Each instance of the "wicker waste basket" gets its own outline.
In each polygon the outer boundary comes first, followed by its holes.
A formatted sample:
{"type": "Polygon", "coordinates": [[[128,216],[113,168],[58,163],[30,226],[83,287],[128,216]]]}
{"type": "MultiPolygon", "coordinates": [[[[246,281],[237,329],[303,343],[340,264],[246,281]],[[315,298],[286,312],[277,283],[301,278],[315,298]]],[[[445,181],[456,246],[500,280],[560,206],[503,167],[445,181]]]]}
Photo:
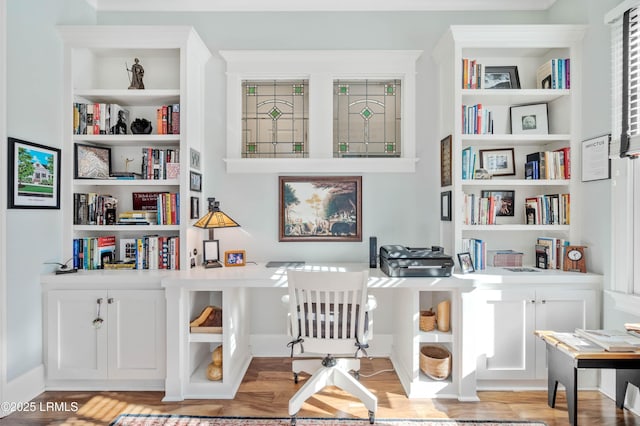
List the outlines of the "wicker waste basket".
{"type": "Polygon", "coordinates": [[[448,378],[451,372],[451,353],[444,347],[432,345],[423,345],[420,350],[420,368],[422,372],[432,379],[437,380],[444,380],[448,378]]]}
{"type": "Polygon", "coordinates": [[[434,330],[436,322],[436,317],[435,313],[431,310],[427,310],[425,311],[421,311],[420,314],[419,326],[420,330],[425,332],[434,330]]]}

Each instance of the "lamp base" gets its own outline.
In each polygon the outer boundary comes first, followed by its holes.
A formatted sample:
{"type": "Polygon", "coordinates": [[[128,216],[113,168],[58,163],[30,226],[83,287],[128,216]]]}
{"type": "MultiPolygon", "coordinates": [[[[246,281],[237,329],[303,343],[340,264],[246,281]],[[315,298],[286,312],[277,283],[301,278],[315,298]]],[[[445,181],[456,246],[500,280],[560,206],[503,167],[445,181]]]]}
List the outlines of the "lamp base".
{"type": "Polygon", "coordinates": [[[209,261],[205,261],[203,264],[204,268],[215,268],[222,267],[222,265],[219,261],[215,260],[211,260],[209,261]]]}

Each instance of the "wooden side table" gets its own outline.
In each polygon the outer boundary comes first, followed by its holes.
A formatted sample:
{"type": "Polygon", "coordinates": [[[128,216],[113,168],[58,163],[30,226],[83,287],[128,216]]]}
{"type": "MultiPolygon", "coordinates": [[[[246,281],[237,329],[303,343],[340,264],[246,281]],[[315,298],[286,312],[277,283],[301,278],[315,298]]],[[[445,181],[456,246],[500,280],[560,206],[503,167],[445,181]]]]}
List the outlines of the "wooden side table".
{"type": "Polygon", "coordinates": [[[548,405],[554,409],[558,383],[565,385],[570,425],[577,426],[577,368],[604,368],[616,370],[616,407],[623,409],[627,385],[630,383],[636,386],[640,386],[640,351],[632,352],[585,352],[576,350],[556,338],[553,331],[543,331],[537,330],[534,334],[546,343],[548,370],[548,405]]]}

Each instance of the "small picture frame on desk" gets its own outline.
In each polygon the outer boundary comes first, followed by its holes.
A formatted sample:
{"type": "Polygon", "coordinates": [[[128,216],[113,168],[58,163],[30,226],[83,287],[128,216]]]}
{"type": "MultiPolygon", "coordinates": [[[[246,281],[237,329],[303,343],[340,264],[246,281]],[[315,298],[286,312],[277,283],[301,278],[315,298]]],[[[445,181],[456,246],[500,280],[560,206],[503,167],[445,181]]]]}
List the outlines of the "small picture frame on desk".
{"type": "Polygon", "coordinates": [[[203,266],[206,268],[215,268],[223,266],[221,265],[219,257],[219,240],[203,240],[203,266]]]}
{"type": "Polygon", "coordinates": [[[225,251],[224,258],[224,265],[228,267],[239,266],[246,266],[246,254],[245,250],[229,250],[225,251]]]}
{"type": "Polygon", "coordinates": [[[472,255],[468,252],[462,252],[457,254],[461,271],[464,274],[475,272],[475,270],[471,256],[472,255]]]}

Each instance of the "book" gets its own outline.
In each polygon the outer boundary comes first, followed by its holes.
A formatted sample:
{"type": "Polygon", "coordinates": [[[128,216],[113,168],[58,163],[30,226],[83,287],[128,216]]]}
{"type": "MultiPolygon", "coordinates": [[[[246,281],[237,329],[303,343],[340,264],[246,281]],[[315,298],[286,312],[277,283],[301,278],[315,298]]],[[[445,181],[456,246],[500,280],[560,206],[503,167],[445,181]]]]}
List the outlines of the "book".
{"type": "Polygon", "coordinates": [[[96,244],[96,250],[94,260],[94,269],[104,269],[104,265],[107,263],[111,263],[115,261],[116,241],[116,236],[101,236],[95,238],[96,244]]]}
{"type": "Polygon", "coordinates": [[[603,352],[605,349],[600,346],[589,340],[576,335],[575,333],[565,332],[553,332],[553,336],[560,342],[566,345],[579,352],[603,352]]]}
{"type": "Polygon", "coordinates": [[[157,210],[158,198],[161,192],[132,192],[132,202],[134,210],[157,210]]]}
{"type": "Polygon", "coordinates": [[[584,338],[600,346],[606,350],[612,352],[634,352],[640,350],[640,337],[633,336],[626,332],[626,330],[582,329],[577,328],[575,331],[576,335],[584,338]]]}
{"type": "Polygon", "coordinates": [[[120,238],[119,243],[119,255],[120,261],[126,263],[133,262],[135,263],[137,247],[137,243],[135,238],[120,238]]]}

